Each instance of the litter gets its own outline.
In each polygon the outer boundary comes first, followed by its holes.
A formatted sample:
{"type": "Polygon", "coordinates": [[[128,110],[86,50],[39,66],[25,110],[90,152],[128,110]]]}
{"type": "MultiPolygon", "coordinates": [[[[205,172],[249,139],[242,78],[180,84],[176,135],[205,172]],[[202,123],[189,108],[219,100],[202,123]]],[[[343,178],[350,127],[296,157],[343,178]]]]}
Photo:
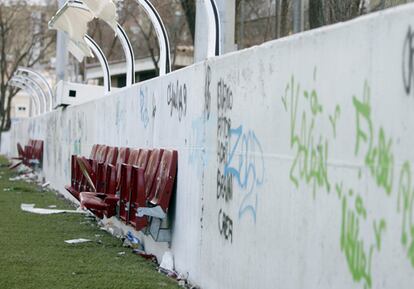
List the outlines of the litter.
{"type": "Polygon", "coordinates": [[[21,210],[32,213],[44,215],[56,214],[65,213],[84,213],[82,214],[86,213],[82,211],[70,210],[64,210],[50,209],[38,208],[34,208],[35,204],[21,204],[21,210]]]}
{"type": "Polygon", "coordinates": [[[119,252],[117,255],[121,256],[126,254],[125,253],[123,250],[123,252],[119,252]]]}
{"type": "Polygon", "coordinates": [[[47,207],[49,208],[56,208],[58,206],[54,205],[50,205],[50,206],[47,207]]]}
{"type": "Polygon", "coordinates": [[[66,240],[63,242],[70,244],[77,244],[82,243],[91,242],[91,240],[82,238],[77,239],[66,240]]]}
{"type": "Polygon", "coordinates": [[[42,183],[41,187],[44,188],[48,187],[50,184],[50,182],[47,182],[43,184],[42,183]]]}
{"type": "MultiPolygon", "coordinates": [[[[138,238],[133,235],[131,231],[128,231],[127,235],[126,236],[126,240],[128,240],[130,244],[130,247],[134,249],[137,249],[141,251],[145,251],[144,247],[142,243],[138,238]]],[[[125,242],[124,243],[125,245],[125,242]]]]}
{"type": "Polygon", "coordinates": [[[105,227],[101,227],[100,229],[104,231],[106,231],[117,238],[122,238],[123,234],[121,229],[114,226],[108,223],[105,227]]]}
{"type": "Polygon", "coordinates": [[[169,275],[170,273],[174,273],[174,262],[172,253],[169,251],[168,251],[164,253],[160,266],[160,270],[167,273],[169,275]]]}
{"type": "Polygon", "coordinates": [[[11,189],[9,188],[4,188],[3,191],[11,191],[11,189]]]}

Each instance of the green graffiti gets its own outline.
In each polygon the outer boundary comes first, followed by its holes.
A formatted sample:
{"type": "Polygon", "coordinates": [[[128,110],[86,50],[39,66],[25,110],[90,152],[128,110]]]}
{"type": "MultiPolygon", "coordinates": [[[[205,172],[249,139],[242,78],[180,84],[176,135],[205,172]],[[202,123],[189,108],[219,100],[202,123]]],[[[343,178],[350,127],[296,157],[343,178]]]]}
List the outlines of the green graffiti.
{"type": "Polygon", "coordinates": [[[342,197],[343,187],[343,183],[341,182],[340,184],[336,184],[335,187],[338,197],[340,200],[342,197]]]}
{"type": "Polygon", "coordinates": [[[384,219],[381,219],[379,224],[377,226],[377,223],[374,219],[373,225],[375,236],[377,250],[379,251],[381,250],[382,236],[381,237],[382,233],[386,230],[386,223],[384,219]]]}
{"type": "Polygon", "coordinates": [[[407,160],[403,165],[401,169],[398,190],[398,203],[397,210],[402,213],[402,230],[401,241],[403,246],[408,248],[408,256],[410,260],[413,267],[414,267],[414,226],[412,218],[414,199],[414,191],[412,187],[412,175],[410,163],[407,160]],[[410,243],[410,245],[407,244],[410,243]]]}
{"type": "Polygon", "coordinates": [[[364,92],[362,101],[358,100],[354,95],[353,102],[356,112],[356,134],[355,155],[357,156],[360,151],[360,147],[362,143],[366,144],[367,148],[364,161],[366,166],[368,167],[371,174],[375,179],[378,186],[384,188],[387,194],[390,194],[392,190],[393,180],[394,157],[392,151],[392,140],[386,138],[383,128],[380,128],[378,136],[378,143],[374,145],[374,139],[373,126],[371,117],[370,94],[369,84],[365,83],[364,88],[364,92]],[[364,122],[366,125],[362,126],[364,122]]]}
{"type": "Polygon", "coordinates": [[[369,246],[369,252],[367,253],[365,249],[364,242],[359,235],[359,214],[351,209],[348,209],[345,195],[342,199],[342,216],[341,237],[340,241],[341,249],[345,255],[348,267],[355,282],[363,282],[365,288],[371,288],[372,284],[371,271],[371,264],[374,246],[369,246]]]}
{"type": "MultiPolygon", "coordinates": [[[[290,114],[290,146],[294,150],[295,156],[290,169],[290,180],[297,189],[302,181],[312,189],[314,196],[317,189],[323,188],[330,193],[330,183],[327,163],[329,148],[332,144],[328,141],[328,137],[319,133],[316,126],[327,116],[333,133],[331,140],[336,140],[337,131],[337,123],[341,116],[341,108],[337,104],[332,115],[327,115],[319,99],[316,90],[302,90],[300,83],[292,76],[286,87],[282,100],[285,111],[290,114]]],[[[369,218],[368,213],[371,211],[366,209],[362,196],[352,188],[344,189],[344,180],[336,180],[334,187],[338,198],[342,203],[342,220],[340,238],[340,248],[344,255],[348,267],[354,281],[363,284],[364,288],[372,288],[371,264],[374,252],[381,251],[383,236],[387,229],[387,221],[383,218],[369,218]],[[372,234],[372,243],[368,243],[365,238],[369,234],[360,234],[360,224],[372,224],[372,234]]],[[[356,126],[354,155],[363,158],[364,165],[355,169],[356,175],[355,179],[361,181],[367,175],[372,178],[378,188],[383,189],[389,197],[393,191],[394,169],[394,160],[393,141],[380,126],[375,128],[372,116],[372,109],[370,101],[371,95],[370,86],[365,81],[363,91],[362,98],[352,97],[352,104],[355,111],[356,126]],[[364,168],[370,173],[365,175],[364,168]]],[[[407,160],[403,165],[399,174],[398,193],[398,211],[402,217],[402,223],[401,242],[413,267],[414,267],[414,190],[412,180],[412,172],[410,164],[407,160]]],[[[313,75],[316,81],[316,68],[313,75]]]]}
{"type": "Polygon", "coordinates": [[[329,120],[332,127],[333,131],[334,138],[336,138],[336,132],[337,122],[339,118],[341,113],[341,110],[338,104],[335,109],[334,114],[329,116],[329,120]]]}
{"type": "Polygon", "coordinates": [[[355,207],[358,214],[359,215],[366,219],[367,217],[366,209],[364,207],[362,198],[359,196],[357,196],[355,200],[355,207]]]}
{"type": "Polygon", "coordinates": [[[371,173],[375,178],[376,182],[379,187],[383,187],[388,194],[390,194],[392,189],[393,179],[393,175],[394,157],[392,153],[391,154],[392,140],[390,139],[386,140],[384,130],[380,127],[378,146],[373,148],[372,150],[367,153],[365,161],[371,173]]]}
{"type": "Polygon", "coordinates": [[[323,109],[319,102],[317,93],[313,89],[309,94],[308,90],[303,92],[304,99],[308,102],[312,117],[308,118],[306,110],[301,111],[301,120],[298,124],[298,110],[299,98],[301,91],[299,83],[296,83],[292,75],[291,82],[287,84],[284,99],[286,100],[290,97],[291,143],[291,148],[295,149],[296,154],[290,170],[290,179],[297,188],[301,180],[308,184],[312,185],[314,196],[317,188],[324,187],[329,193],[330,189],[330,184],[328,180],[327,160],[328,154],[328,143],[327,139],[323,139],[321,135],[316,135],[314,130],[316,118],[318,114],[322,113],[323,109]]]}
{"type": "Polygon", "coordinates": [[[367,83],[365,83],[364,88],[363,99],[362,101],[358,100],[354,95],[353,100],[353,104],[356,110],[356,136],[355,155],[358,155],[360,146],[360,142],[368,143],[368,151],[372,149],[373,135],[373,128],[371,118],[370,95],[370,89],[367,83]],[[363,120],[365,120],[367,126],[364,130],[362,124],[363,120]]]}

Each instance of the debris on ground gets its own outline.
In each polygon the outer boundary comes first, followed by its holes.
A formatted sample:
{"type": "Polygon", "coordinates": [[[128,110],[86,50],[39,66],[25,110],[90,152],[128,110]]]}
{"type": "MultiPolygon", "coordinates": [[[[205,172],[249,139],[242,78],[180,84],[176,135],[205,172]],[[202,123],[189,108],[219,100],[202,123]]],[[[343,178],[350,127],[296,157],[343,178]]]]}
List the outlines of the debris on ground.
{"type": "Polygon", "coordinates": [[[159,271],[169,276],[174,278],[178,276],[174,270],[174,264],[173,255],[171,251],[166,251],[168,252],[165,252],[162,258],[162,260],[159,267],[159,271]]]}
{"type": "Polygon", "coordinates": [[[85,213],[84,211],[74,210],[66,210],[50,209],[38,208],[34,208],[35,206],[35,204],[26,204],[22,203],[20,207],[21,207],[21,210],[32,213],[44,215],[56,214],[67,213],[85,213]]]}
{"type": "Polygon", "coordinates": [[[41,187],[44,188],[48,187],[50,184],[50,182],[46,182],[42,184],[41,187]]]}
{"type": "Polygon", "coordinates": [[[92,240],[82,238],[78,238],[78,239],[65,240],[64,242],[70,244],[77,244],[82,243],[91,242],[92,240]]]}
{"type": "Polygon", "coordinates": [[[128,231],[127,236],[126,234],[126,238],[124,241],[124,247],[126,244],[129,245],[125,247],[130,247],[134,249],[139,249],[137,250],[145,251],[144,246],[141,241],[137,237],[133,235],[131,231],[128,231]]]}
{"type": "Polygon", "coordinates": [[[118,255],[120,256],[125,255],[125,251],[121,251],[123,252],[118,252],[117,256],[118,255]]]}
{"type": "Polygon", "coordinates": [[[58,206],[54,205],[49,205],[48,208],[56,208],[58,206]]]}
{"type": "Polygon", "coordinates": [[[100,229],[109,233],[119,239],[123,238],[123,233],[121,229],[115,226],[112,222],[107,222],[105,225],[102,221],[97,224],[101,227],[100,229]]]}

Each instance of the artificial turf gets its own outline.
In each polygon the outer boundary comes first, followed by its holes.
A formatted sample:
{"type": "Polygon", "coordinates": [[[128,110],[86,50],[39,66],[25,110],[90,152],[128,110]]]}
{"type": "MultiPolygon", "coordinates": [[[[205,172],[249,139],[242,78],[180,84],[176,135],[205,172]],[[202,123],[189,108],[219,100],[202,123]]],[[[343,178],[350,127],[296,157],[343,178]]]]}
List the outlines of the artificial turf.
{"type": "Polygon", "coordinates": [[[43,191],[36,185],[20,181],[8,181],[15,174],[7,169],[7,160],[0,156],[0,289],[24,288],[43,289],[76,288],[122,288],[127,289],[140,288],[180,288],[175,281],[157,272],[155,265],[132,253],[131,249],[122,247],[122,241],[99,229],[94,220],[77,214],[39,215],[21,211],[20,203],[34,203],[37,207],[46,208],[50,205],[56,205],[58,209],[74,209],[71,205],[50,191],[43,191]],[[93,242],[78,244],[66,244],[64,240],[82,238],[94,240],[93,242]]]}

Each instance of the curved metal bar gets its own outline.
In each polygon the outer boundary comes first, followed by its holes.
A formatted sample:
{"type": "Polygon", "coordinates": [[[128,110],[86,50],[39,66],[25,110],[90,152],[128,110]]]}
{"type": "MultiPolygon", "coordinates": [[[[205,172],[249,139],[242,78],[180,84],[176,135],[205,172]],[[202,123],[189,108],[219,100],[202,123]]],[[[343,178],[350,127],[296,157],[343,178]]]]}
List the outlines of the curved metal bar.
{"type": "Polygon", "coordinates": [[[170,48],[170,46],[167,32],[165,27],[159,14],[149,0],[136,0],[144,9],[151,21],[155,29],[157,36],[159,44],[160,51],[159,66],[159,75],[163,75],[171,72],[170,48]]]}
{"type": "Polygon", "coordinates": [[[16,75],[12,78],[15,79],[19,79],[26,83],[26,84],[30,86],[40,93],[41,94],[38,94],[39,99],[39,104],[43,106],[40,107],[43,107],[43,111],[40,113],[46,113],[47,111],[47,107],[46,96],[41,86],[35,81],[29,77],[22,75],[16,75]],[[40,100],[41,98],[42,100],[41,102],[40,100]]]}
{"type": "Polygon", "coordinates": [[[34,101],[33,103],[35,104],[36,110],[36,114],[34,115],[40,115],[40,102],[37,93],[34,88],[33,88],[29,86],[24,82],[20,81],[22,80],[14,79],[12,78],[9,83],[10,83],[10,85],[18,87],[26,91],[31,96],[34,101]],[[35,95],[36,97],[33,96],[35,95]]]}
{"type": "Polygon", "coordinates": [[[16,71],[22,71],[28,73],[26,74],[31,74],[37,77],[46,87],[48,91],[49,101],[49,110],[47,111],[52,111],[53,109],[53,98],[54,96],[53,91],[49,83],[43,75],[36,71],[32,69],[25,67],[18,67],[18,70],[16,71]]]}
{"type": "Polygon", "coordinates": [[[86,42],[93,52],[98,59],[100,63],[103,70],[104,76],[103,74],[104,82],[105,94],[109,94],[111,90],[111,82],[109,66],[106,58],[103,52],[93,39],[90,36],[86,35],[84,37],[86,42]]]}
{"type": "MultiPolygon", "coordinates": [[[[126,75],[127,77],[126,86],[131,86],[135,81],[135,59],[133,49],[129,39],[125,31],[120,24],[116,22],[116,27],[114,27],[113,23],[103,19],[115,32],[120,41],[125,55],[127,68],[126,75]]],[[[93,13],[95,17],[100,18],[96,13],[93,8],[91,10],[88,6],[87,3],[79,1],[73,1],[73,7],[84,9],[87,9],[93,13]]]]}
{"type": "Polygon", "coordinates": [[[208,20],[208,34],[207,53],[207,57],[211,57],[221,55],[221,29],[219,12],[215,0],[203,0],[207,14],[208,20]]]}
{"type": "Polygon", "coordinates": [[[119,23],[117,23],[117,26],[116,33],[120,41],[124,51],[126,59],[127,68],[126,77],[127,75],[126,86],[130,86],[135,83],[135,59],[133,49],[129,39],[126,33],[119,23]]]}

